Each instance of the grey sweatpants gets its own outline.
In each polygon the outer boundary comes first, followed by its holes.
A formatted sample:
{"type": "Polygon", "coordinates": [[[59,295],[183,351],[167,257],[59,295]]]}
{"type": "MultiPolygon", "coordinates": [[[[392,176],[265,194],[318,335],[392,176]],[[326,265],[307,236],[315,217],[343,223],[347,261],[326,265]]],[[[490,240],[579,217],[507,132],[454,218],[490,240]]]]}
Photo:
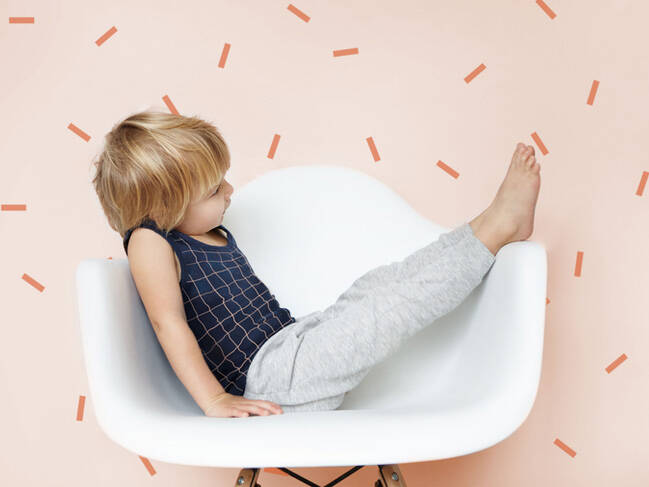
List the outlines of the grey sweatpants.
{"type": "Polygon", "coordinates": [[[358,385],[373,366],[395,353],[408,338],[440,317],[455,309],[480,283],[496,258],[475,235],[469,223],[465,223],[442,235],[435,241],[409,255],[405,259],[372,269],[359,278],[328,308],[301,317],[269,338],[254,356],[247,374],[247,382],[243,397],[250,399],[261,399],[279,403],[284,412],[333,410],[341,406],[346,393],[358,385]]]}

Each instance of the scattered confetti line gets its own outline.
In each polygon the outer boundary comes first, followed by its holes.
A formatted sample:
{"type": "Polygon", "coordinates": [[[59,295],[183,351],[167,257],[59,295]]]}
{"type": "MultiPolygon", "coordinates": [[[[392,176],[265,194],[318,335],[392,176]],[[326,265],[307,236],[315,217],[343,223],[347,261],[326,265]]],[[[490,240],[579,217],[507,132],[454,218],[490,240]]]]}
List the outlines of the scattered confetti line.
{"type": "Polygon", "coordinates": [[[218,67],[223,68],[224,68],[225,64],[226,61],[230,50],[231,44],[227,43],[225,43],[223,48],[219,62],[218,67]]]}
{"type": "Polygon", "coordinates": [[[163,95],[162,99],[169,109],[173,114],[179,115],[179,113],[170,99],[168,95],[163,95]]]}
{"type": "Polygon", "coordinates": [[[309,23],[310,17],[304,13],[296,7],[291,4],[287,7],[287,11],[288,10],[304,21],[309,23]]]}
{"type": "Polygon", "coordinates": [[[635,194],[639,196],[642,196],[649,174],[649,172],[645,171],[643,171],[640,182],[637,189],[635,194]]]}
{"type": "Polygon", "coordinates": [[[533,132],[531,135],[532,138],[537,145],[541,151],[543,155],[547,155],[548,154],[548,150],[547,149],[536,132],[533,132]]]}
{"type": "Polygon", "coordinates": [[[557,16],[556,15],[548,5],[542,0],[536,0],[536,2],[552,20],[553,19],[557,16]]]}
{"type": "Polygon", "coordinates": [[[358,48],[350,48],[348,49],[334,50],[333,53],[334,57],[336,57],[348,55],[356,54],[360,53],[358,48]]]}
{"type": "Polygon", "coordinates": [[[2,204],[1,207],[1,211],[26,211],[26,204],[2,204]]]}
{"type": "Polygon", "coordinates": [[[77,415],[76,420],[79,421],[83,421],[85,405],[85,401],[86,397],[87,396],[81,395],[79,397],[77,409],[77,415]]]}
{"type": "Polygon", "coordinates": [[[91,137],[86,133],[82,130],[72,123],[70,123],[67,128],[86,141],[86,142],[90,140],[91,137]]]}
{"type": "Polygon", "coordinates": [[[376,162],[380,160],[380,157],[377,149],[372,137],[367,137],[366,140],[372,154],[374,161],[376,162]]]}
{"type": "Polygon", "coordinates": [[[34,17],[9,17],[9,23],[12,24],[32,24],[36,21],[34,17]]]}
{"type": "Polygon", "coordinates": [[[112,26],[111,28],[98,39],[95,42],[97,46],[100,46],[117,31],[116,27],[112,26]]]}
{"type": "Polygon", "coordinates": [[[561,448],[563,450],[572,457],[576,456],[576,452],[569,447],[567,445],[557,438],[554,440],[554,444],[561,448]]]}
{"type": "Polygon", "coordinates": [[[44,286],[27,274],[23,274],[22,279],[24,280],[38,290],[38,291],[43,292],[44,288],[44,286]]]}
{"type": "Polygon", "coordinates": [[[582,264],[583,258],[583,251],[578,251],[577,253],[577,257],[574,275],[576,276],[574,277],[580,277],[581,275],[582,264]]]}
{"type": "Polygon", "coordinates": [[[446,164],[440,160],[437,162],[437,166],[439,167],[456,179],[458,178],[459,174],[459,173],[446,164]]]}
{"type": "Polygon", "coordinates": [[[156,471],[147,458],[143,457],[138,455],[140,459],[147,469],[150,475],[152,476],[156,474],[156,471]]]}
{"type": "Polygon", "coordinates": [[[599,81],[598,80],[594,80],[592,84],[591,88],[587,102],[587,104],[592,106],[597,90],[599,85],[599,81]]]}
{"type": "Polygon", "coordinates": [[[481,63],[478,67],[474,69],[471,73],[464,78],[464,80],[467,84],[486,68],[485,64],[481,63]]]}
{"type": "Polygon", "coordinates": [[[272,141],[271,146],[267,155],[268,159],[273,159],[280,139],[280,135],[279,134],[275,134],[272,141]]]}
{"type": "Polygon", "coordinates": [[[610,374],[615,368],[627,359],[626,353],[625,355],[624,353],[621,355],[614,361],[609,365],[607,366],[605,370],[610,374]]]}

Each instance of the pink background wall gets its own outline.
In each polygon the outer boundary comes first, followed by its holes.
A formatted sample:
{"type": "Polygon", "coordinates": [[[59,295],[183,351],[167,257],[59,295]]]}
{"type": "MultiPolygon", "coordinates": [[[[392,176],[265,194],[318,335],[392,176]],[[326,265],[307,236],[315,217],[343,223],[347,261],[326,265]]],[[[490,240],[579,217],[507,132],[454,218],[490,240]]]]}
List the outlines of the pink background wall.
{"type": "MultiPolygon", "coordinates": [[[[642,184],[649,168],[646,139],[649,128],[648,3],[634,1],[534,0],[467,1],[301,0],[293,5],[311,19],[307,23],[289,10],[286,1],[79,1],[15,0],[0,2],[0,159],[2,335],[0,342],[1,483],[5,485],[140,485],[153,480],[159,485],[233,485],[238,469],[192,468],[152,461],[154,478],[136,455],[111,442],[96,425],[83,361],[73,276],[80,259],[101,257],[125,258],[120,237],[108,227],[91,184],[91,161],[102,147],[104,134],[125,115],[150,107],[167,110],[166,95],[181,114],[206,117],[222,131],[233,153],[229,180],[236,188],[269,170],[296,165],[327,164],[354,167],[386,183],[429,219],[449,227],[476,216],[492,201],[518,140],[534,146],[542,180],[532,240],[543,243],[548,253],[548,297],[543,372],[536,402],[526,422],[508,438],[487,450],[455,459],[401,465],[409,486],[501,486],[649,486],[649,324],[648,195],[642,184]],[[440,160],[460,174],[456,180],[436,164],[440,160]],[[267,157],[275,134],[281,137],[273,158],[267,157]],[[549,152],[545,156],[531,136],[535,132],[549,152]],[[371,137],[381,160],[375,161],[366,138],[371,137]],[[114,26],[117,30],[99,46],[95,42],[114,26]],[[33,17],[33,23],[12,23],[11,17],[33,17]],[[464,79],[483,63],[485,68],[468,83],[464,79]],[[355,55],[335,56],[340,49],[359,49],[355,55]],[[72,123],[90,137],[87,141],[69,128],[72,123]],[[557,438],[577,454],[571,455],[554,443],[557,438]],[[218,67],[226,44],[231,47],[222,67],[218,67]],[[609,373],[605,369],[619,358],[626,358],[609,373]],[[578,252],[582,252],[581,272],[576,274],[578,252]],[[25,211],[14,211],[8,205],[26,205],[25,211]]],[[[295,470],[323,484],[345,471],[346,467],[295,470]]],[[[340,485],[373,486],[377,470],[368,466],[340,485]]],[[[290,478],[266,471],[260,477],[263,487],[303,485],[290,478]]]]}

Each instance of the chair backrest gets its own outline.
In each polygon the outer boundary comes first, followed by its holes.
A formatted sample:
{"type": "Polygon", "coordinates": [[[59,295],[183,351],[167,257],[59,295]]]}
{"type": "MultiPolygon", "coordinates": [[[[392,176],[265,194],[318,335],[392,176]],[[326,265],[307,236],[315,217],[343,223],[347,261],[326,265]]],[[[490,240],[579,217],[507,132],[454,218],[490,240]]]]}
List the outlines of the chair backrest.
{"type": "Polygon", "coordinates": [[[173,371],[156,337],[136,288],[126,258],[118,259],[86,259],[78,265],[76,277],[78,302],[85,359],[91,393],[98,418],[109,417],[122,411],[131,414],[138,411],[144,415],[152,411],[173,411],[186,410],[190,415],[201,412],[173,371]]]}

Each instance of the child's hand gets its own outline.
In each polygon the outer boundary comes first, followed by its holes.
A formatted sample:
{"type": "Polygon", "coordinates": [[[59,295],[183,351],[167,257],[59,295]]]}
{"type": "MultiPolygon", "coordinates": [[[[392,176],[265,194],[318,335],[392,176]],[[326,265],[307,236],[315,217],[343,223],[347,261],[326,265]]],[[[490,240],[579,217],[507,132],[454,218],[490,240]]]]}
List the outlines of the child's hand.
{"type": "Polygon", "coordinates": [[[210,417],[246,417],[251,414],[256,415],[283,414],[281,407],[277,404],[269,401],[248,399],[242,396],[235,395],[224,392],[213,399],[209,406],[205,409],[205,414],[210,417]]]}

